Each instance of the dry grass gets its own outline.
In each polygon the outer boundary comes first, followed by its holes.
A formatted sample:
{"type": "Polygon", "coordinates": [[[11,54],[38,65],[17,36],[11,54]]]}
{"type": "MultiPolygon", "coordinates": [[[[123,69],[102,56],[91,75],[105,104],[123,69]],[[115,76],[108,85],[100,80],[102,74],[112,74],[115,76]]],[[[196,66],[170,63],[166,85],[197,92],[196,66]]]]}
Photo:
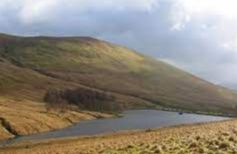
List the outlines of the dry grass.
{"type": "Polygon", "coordinates": [[[86,112],[68,109],[64,110],[48,110],[44,103],[41,103],[24,100],[17,100],[19,101],[4,98],[0,98],[0,116],[2,123],[0,130],[0,140],[12,137],[15,135],[25,135],[42,132],[66,127],[78,122],[82,120],[86,120],[95,119],[98,117],[107,117],[111,115],[108,115],[99,113],[91,112],[86,112]]]}
{"type": "Polygon", "coordinates": [[[158,129],[158,130],[135,131],[109,135],[93,137],[76,138],[66,139],[57,140],[45,141],[38,143],[22,143],[9,147],[1,149],[0,153],[8,154],[12,153],[17,154],[30,154],[34,153],[41,154],[95,154],[99,153],[104,154],[155,154],[153,153],[162,154],[199,154],[203,153],[208,154],[232,154],[237,153],[237,120],[229,120],[231,121],[218,122],[214,122],[206,124],[189,125],[158,129]]]}
{"type": "Polygon", "coordinates": [[[14,135],[9,132],[8,133],[8,129],[7,131],[4,126],[1,124],[0,127],[0,139],[3,140],[4,140],[14,137],[14,135]]]}

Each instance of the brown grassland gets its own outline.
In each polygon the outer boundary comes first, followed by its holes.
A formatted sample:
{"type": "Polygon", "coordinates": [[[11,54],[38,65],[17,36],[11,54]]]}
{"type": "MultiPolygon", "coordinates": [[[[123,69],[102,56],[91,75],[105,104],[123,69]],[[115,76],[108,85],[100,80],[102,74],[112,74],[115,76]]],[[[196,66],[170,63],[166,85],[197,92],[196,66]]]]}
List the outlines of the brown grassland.
{"type": "Polygon", "coordinates": [[[84,111],[80,111],[75,108],[60,110],[59,109],[55,110],[49,110],[44,103],[40,103],[24,100],[17,100],[19,101],[4,98],[0,98],[0,141],[6,139],[11,138],[18,135],[27,135],[42,132],[63,128],[74,124],[82,120],[87,120],[111,116],[111,115],[94,112],[84,111]]]}
{"type": "Polygon", "coordinates": [[[68,139],[52,140],[37,142],[33,142],[21,143],[0,149],[0,154],[30,154],[34,153],[41,154],[95,154],[99,153],[104,154],[155,154],[153,153],[162,154],[199,154],[203,153],[208,154],[233,154],[237,153],[237,119],[225,121],[190,125],[177,126],[152,130],[136,131],[124,132],[91,137],[69,138],[68,139]]]}

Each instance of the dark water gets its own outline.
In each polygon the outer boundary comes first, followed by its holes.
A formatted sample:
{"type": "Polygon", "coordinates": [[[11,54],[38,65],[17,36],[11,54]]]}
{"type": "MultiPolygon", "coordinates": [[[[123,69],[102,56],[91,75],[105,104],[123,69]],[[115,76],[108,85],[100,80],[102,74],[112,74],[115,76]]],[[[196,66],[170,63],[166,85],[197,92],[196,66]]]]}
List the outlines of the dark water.
{"type": "Polygon", "coordinates": [[[10,140],[6,141],[1,144],[2,146],[21,141],[35,140],[48,139],[64,137],[80,136],[95,135],[105,133],[109,133],[126,130],[143,129],[157,128],[176,125],[185,124],[197,123],[202,122],[217,121],[230,119],[226,117],[212,116],[194,114],[190,114],[184,113],[182,115],[176,112],[172,112],[153,110],[135,110],[131,111],[127,111],[123,113],[123,117],[119,118],[114,118],[94,120],[80,122],[79,124],[63,129],[56,131],[49,132],[26,136],[20,137],[10,140]]]}

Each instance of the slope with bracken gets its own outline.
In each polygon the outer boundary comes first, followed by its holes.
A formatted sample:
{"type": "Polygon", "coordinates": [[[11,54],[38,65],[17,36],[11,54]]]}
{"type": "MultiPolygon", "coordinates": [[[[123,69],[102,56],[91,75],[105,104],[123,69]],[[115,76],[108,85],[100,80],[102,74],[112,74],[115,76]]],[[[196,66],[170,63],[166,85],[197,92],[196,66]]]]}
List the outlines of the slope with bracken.
{"type": "Polygon", "coordinates": [[[235,113],[237,102],[237,94],[233,91],[210,83],[181,70],[165,63],[143,55],[124,47],[116,45],[103,41],[88,37],[23,37],[11,36],[2,34],[0,37],[0,69],[2,73],[0,75],[0,93],[9,96],[16,96],[20,98],[25,98],[38,101],[42,99],[46,91],[53,88],[65,89],[68,88],[87,88],[110,93],[116,96],[117,103],[124,103],[125,108],[136,108],[137,106],[144,107],[158,105],[166,107],[177,108],[193,111],[218,112],[222,112],[235,113]]]}
{"type": "Polygon", "coordinates": [[[63,98],[77,99],[80,101],[85,99],[85,105],[87,102],[85,98],[87,98],[94,103],[87,103],[98,107],[108,98],[113,101],[113,106],[121,106],[125,109],[160,107],[165,107],[193,111],[214,112],[229,114],[235,114],[237,103],[237,96],[236,92],[230,90],[210,83],[181,70],[165,63],[140,54],[127,48],[89,37],[66,37],[62,38],[52,37],[22,37],[0,34],[0,122],[0,140],[20,135],[24,135],[61,128],[71,125],[81,120],[98,118],[103,117],[108,117],[108,115],[94,112],[83,111],[74,106],[70,107],[65,110],[52,110],[44,103],[45,97],[53,89],[59,90],[56,96],[63,96],[63,98]],[[100,98],[101,101],[91,100],[90,94],[96,95],[92,98],[100,98]],[[72,93],[65,95],[64,91],[72,93]]]}

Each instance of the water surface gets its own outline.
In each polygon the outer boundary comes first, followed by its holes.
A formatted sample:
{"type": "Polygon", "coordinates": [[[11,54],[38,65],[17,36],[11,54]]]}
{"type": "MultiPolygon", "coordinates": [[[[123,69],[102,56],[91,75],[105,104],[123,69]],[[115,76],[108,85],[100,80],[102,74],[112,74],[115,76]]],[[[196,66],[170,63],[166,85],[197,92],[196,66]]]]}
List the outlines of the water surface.
{"type": "Polygon", "coordinates": [[[150,129],[170,126],[184,124],[189,124],[203,122],[217,121],[229,119],[230,118],[225,117],[194,114],[190,114],[186,113],[180,114],[176,112],[172,112],[153,110],[134,110],[130,111],[127,111],[122,114],[123,116],[119,118],[113,118],[103,119],[84,121],[70,127],[55,131],[26,136],[24,136],[13,139],[6,141],[0,145],[13,143],[21,141],[36,140],[47,139],[67,137],[78,136],[96,135],[105,133],[109,133],[127,130],[142,129],[150,129]]]}

